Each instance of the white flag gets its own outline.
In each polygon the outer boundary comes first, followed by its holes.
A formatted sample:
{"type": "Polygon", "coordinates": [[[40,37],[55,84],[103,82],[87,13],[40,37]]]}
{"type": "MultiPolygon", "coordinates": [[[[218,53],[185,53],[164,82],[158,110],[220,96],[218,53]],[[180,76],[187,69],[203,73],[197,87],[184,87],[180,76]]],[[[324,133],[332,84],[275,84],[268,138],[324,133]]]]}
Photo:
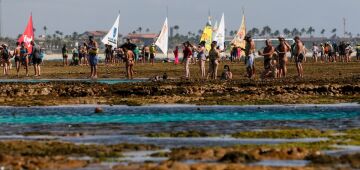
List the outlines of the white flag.
{"type": "Polygon", "coordinates": [[[160,48],[162,52],[166,55],[168,54],[168,22],[167,17],[163,26],[160,34],[155,44],[160,48]]]}
{"type": "Polygon", "coordinates": [[[108,33],[103,39],[102,42],[105,44],[112,45],[113,47],[117,47],[118,37],[119,31],[118,27],[119,29],[119,24],[120,14],[119,14],[114,24],[108,33]]]}
{"type": "Polygon", "coordinates": [[[223,13],[222,16],[222,17],[216,33],[215,36],[215,38],[214,38],[217,42],[217,46],[221,47],[220,48],[220,50],[224,50],[225,46],[224,48],[225,38],[225,18],[223,13]]]}

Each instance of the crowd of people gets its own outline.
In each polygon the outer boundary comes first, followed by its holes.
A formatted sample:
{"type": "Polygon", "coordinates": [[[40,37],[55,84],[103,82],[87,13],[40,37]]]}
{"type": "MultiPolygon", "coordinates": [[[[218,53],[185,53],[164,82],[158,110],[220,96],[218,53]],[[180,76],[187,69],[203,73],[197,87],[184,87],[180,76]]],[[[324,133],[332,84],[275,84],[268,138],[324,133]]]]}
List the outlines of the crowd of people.
{"type": "MultiPolygon", "coordinates": [[[[306,60],[306,54],[308,51],[299,37],[295,37],[292,46],[287,42],[284,37],[278,37],[279,45],[273,46],[271,40],[265,40],[265,48],[256,52],[256,48],[255,43],[251,36],[245,36],[245,47],[239,47],[231,43],[229,60],[232,62],[244,60],[246,68],[246,77],[253,79],[256,73],[255,60],[256,55],[263,57],[264,65],[264,70],[259,77],[262,79],[273,79],[287,77],[287,65],[289,59],[294,61],[298,74],[299,79],[304,77],[304,69],[303,64],[306,60]]],[[[218,68],[220,63],[226,61],[225,50],[221,50],[216,41],[211,42],[211,49],[207,50],[205,41],[200,42],[198,45],[194,45],[188,41],[182,44],[182,59],[180,62],[180,49],[177,45],[173,51],[175,65],[184,64],[184,79],[191,79],[190,67],[195,64],[199,66],[199,71],[201,79],[216,79],[229,80],[233,78],[233,74],[231,71],[230,66],[225,64],[223,73],[218,77],[218,68]],[[208,68],[205,67],[208,62],[208,68]]],[[[128,79],[132,79],[134,75],[134,67],[136,63],[143,63],[147,62],[154,66],[157,49],[154,43],[148,46],[139,47],[127,39],[125,43],[117,47],[107,44],[104,51],[105,57],[105,65],[108,66],[119,63],[124,63],[126,68],[125,72],[128,79]]],[[[18,43],[16,47],[13,51],[9,50],[7,44],[0,45],[0,55],[2,60],[3,74],[8,75],[12,65],[11,59],[14,58],[18,77],[21,69],[24,66],[26,76],[29,76],[29,65],[34,65],[34,76],[41,76],[41,70],[40,66],[45,55],[44,49],[32,41],[30,53],[24,42],[18,43]]],[[[61,50],[63,59],[63,66],[72,65],[83,65],[90,66],[90,74],[89,78],[96,79],[98,76],[98,62],[99,46],[92,36],[89,36],[89,40],[78,46],[70,50],[64,45],[61,50]],[[68,64],[69,53],[73,54],[70,64],[68,64]]],[[[350,62],[352,54],[354,50],[349,43],[342,42],[338,45],[334,43],[327,42],[319,45],[314,43],[311,50],[312,56],[314,62],[350,62]]],[[[360,46],[356,48],[357,56],[358,61],[360,58],[360,46]]],[[[168,57],[162,62],[172,62],[168,57]]]]}

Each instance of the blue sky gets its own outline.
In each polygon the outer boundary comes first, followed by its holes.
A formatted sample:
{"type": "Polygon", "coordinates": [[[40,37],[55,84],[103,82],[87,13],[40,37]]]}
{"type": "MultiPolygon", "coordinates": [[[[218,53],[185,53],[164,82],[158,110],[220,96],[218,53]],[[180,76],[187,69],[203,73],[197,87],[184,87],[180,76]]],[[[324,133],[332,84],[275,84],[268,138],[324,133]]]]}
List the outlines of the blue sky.
{"type": "Polygon", "coordinates": [[[168,5],[169,11],[169,25],[179,25],[182,33],[193,32],[197,33],[206,23],[209,8],[214,18],[220,19],[221,13],[225,13],[226,26],[228,30],[237,30],[241,21],[242,9],[244,6],[247,19],[247,28],[257,27],[261,28],[267,25],[274,29],[281,29],[281,33],[284,28],[300,28],[314,26],[317,35],[324,27],[328,34],[332,28],[338,28],[338,35],[343,33],[343,23],[342,18],[347,18],[347,31],[351,32],[355,35],[360,32],[360,19],[358,18],[360,10],[360,0],[301,0],[297,1],[293,0],[3,0],[2,6],[3,30],[3,35],[7,36],[14,37],[23,32],[30,12],[33,13],[34,21],[34,25],[37,30],[36,34],[43,34],[42,28],[45,24],[48,28],[48,34],[52,34],[56,30],[60,30],[66,34],[70,34],[75,31],[81,33],[87,30],[108,30],[112,25],[119,10],[121,10],[120,33],[126,34],[142,26],[144,31],[147,27],[153,32],[159,32],[166,16],[166,8],[168,5]]]}

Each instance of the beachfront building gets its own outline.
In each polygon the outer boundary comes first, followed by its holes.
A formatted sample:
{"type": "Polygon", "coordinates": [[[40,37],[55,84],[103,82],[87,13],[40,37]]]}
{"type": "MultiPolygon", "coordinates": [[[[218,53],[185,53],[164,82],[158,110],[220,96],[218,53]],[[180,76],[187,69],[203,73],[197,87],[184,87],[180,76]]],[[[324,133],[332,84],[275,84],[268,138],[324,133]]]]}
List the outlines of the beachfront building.
{"type": "Polygon", "coordinates": [[[129,34],[125,37],[123,38],[126,39],[131,39],[132,41],[132,43],[139,45],[150,45],[155,42],[158,35],[159,34],[152,33],[148,33],[150,34],[129,34]]]}

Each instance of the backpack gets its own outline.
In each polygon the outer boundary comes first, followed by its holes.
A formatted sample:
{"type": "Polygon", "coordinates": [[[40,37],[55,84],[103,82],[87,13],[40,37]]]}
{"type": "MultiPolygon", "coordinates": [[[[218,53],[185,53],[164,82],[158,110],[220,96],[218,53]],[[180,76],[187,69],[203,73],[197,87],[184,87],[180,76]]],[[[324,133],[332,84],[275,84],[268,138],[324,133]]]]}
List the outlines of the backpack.
{"type": "Polygon", "coordinates": [[[2,56],[3,54],[3,58],[7,58],[6,59],[10,58],[10,55],[8,49],[4,49],[3,52],[2,56]]]}

